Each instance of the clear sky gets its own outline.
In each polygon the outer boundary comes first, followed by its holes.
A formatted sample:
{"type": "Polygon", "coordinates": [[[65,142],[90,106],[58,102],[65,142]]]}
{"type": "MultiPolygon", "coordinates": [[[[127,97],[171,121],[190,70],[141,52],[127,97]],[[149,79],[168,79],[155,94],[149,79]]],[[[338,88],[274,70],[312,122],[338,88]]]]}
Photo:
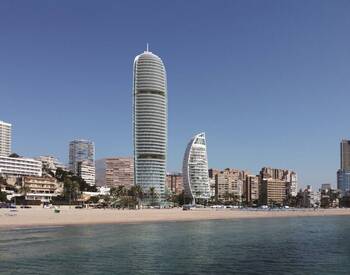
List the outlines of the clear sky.
{"type": "Polygon", "coordinates": [[[194,134],[205,130],[207,137],[209,166],[216,168],[231,167],[245,169],[257,173],[262,166],[294,169],[298,172],[301,185],[311,184],[315,187],[326,182],[335,183],[339,160],[339,143],[342,138],[350,137],[349,117],[350,111],[350,1],[304,1],[233,0],[221,1],[105,1],[25,1],[1,0],[0,5],[0,120],[13,123],[13,151],[25,156],[54,155],[66,163],[68,156],[68,142],[78,137],[95,141],[97,158],[109,156],[126,156],[132,154],[132,66],[134,57],[144,50],[148,41],[152,51],[164,60],[168,76],[169,139],[168,148],[168,171],[180,170],[186,144],[194,134]]]}

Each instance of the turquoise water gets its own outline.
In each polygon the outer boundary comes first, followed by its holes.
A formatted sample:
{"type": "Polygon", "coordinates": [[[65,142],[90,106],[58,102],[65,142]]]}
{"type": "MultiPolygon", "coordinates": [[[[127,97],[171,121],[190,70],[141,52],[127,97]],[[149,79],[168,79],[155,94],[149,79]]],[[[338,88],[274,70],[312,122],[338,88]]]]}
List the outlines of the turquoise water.
{"type": "Polygon", "coordinates": [[[350,274],[350,217],[314,217],[312,218],[286,218],[221,221],[179,222],[136,224],[78,226],[8,230],[0,230],[0,274],[159,274],[316,274],[350,274]]]}

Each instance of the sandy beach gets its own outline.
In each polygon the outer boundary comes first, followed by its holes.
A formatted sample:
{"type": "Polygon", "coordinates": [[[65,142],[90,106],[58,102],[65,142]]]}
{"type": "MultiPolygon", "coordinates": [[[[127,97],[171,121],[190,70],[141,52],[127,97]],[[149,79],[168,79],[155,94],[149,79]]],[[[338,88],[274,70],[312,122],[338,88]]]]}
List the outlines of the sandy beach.
{"type": "Polygon", "coordinates": [[[40,207],[34,207],[30,209],[18,209],[15,212],[8,209],[0,209],[0,227],[22,227],[45,226],[70,225],[87,224],[131,223],[155,222],[178,221],[215,220],[237,219],[256,218],[305,217],[324,216],[339,216],[343,215],[350,216],[350,209],[320,209],[315,211],[312,209],[302,209],[283,211],[267,211],[244,210],[216,209],[196,209],[189,211],[184,211],[180,208],[168,209],[154,209],[132,210],[98,209],[77,209],[66,206],[60,208],[61,212],[55,214],[53,209],[44,209],[40,207]]]}

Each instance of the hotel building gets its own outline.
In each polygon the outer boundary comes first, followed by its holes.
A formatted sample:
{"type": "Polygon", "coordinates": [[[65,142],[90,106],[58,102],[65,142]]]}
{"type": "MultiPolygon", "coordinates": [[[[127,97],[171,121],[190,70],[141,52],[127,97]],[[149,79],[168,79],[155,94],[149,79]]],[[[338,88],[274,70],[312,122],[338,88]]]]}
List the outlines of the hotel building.
{"type": "Polygon", "coordinates": [[[87,184],[91,186],[94,186],[95,184],[95,166],[93,165],[88,161],[84,160],[85,161],[79,161],[77,164],[77,175],[84,179],[87,184]]]}
{"type": "Polygon", "coordinates": [[[160,57],[147,50],[135,58],[133,68],[133,128],[134,150],[134,184],[142,187],[146,193],[153,186],[162,200],[164,198],[166,175],[167,137],[167,91],[166,70],[160,57]]]}
{"type": "Polygon", "coordinates": [[[38,200],[42,202],[49,202],[55,197],[62,194],[63,190],[63,184],[58,183],[56,179],[52,177],[47,177],[25,176],[27,177],[23,177],[23,182],[22,184],[30,190],[25,194],[25,199],[28,200],[38,200]]]}
{"type": "Polygon", "coordinates": [[[29,158],[25,158],[19,157],[18,158],[12,157],[8,157],[0,156],[0,175],[8,177],[9,176],[21,177],[24,176],[37,176],[41,177],[42,175],[42,162],[40,161],[29,158]]]}
{"type": "Polygon", "coordinates": [[[206,144],[205,133],[200,133],[192,138],[187,147],[185,153],[183,163],[183,182],[185,194],[185,197],[192,200],[193,203],[205,201],[210,198],[210,187],[208,170],[207,149],[206,144]]]}
{"type": "Polygon", "coordinates": [[[0,156],[8,157],[11,153],[11,141],[12,143],[11,136],[11,131],[12,125],[8,123],[1,121],[0,122],[0,156]]]}

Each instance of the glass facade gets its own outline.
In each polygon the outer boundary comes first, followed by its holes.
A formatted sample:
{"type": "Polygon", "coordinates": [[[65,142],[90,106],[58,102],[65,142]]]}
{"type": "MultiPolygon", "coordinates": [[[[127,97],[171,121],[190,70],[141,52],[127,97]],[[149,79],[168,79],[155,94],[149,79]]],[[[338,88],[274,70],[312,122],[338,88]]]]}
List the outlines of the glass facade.
{"type": "Polygon", "coordinates": [[[149,51],[145,51],[144,53],[136,57],[134,63],[133,109],[133,126],[134,148],[134,183],[141,186],[146,193],[150,187],[154,187],[156,192],[161,199],[165,193],[167,142],[167,94],[166,73],[164,65],[161,59],[149,51]]]}

